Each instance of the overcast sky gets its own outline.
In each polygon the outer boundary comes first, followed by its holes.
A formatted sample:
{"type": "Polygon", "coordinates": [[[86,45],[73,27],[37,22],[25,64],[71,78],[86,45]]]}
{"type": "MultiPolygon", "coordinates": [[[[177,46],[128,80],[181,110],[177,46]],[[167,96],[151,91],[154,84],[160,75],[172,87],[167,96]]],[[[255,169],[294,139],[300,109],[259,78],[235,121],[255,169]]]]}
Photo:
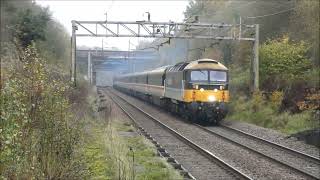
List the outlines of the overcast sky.
{"type": "MultiPolygon", "coordinates": [[[[36,0],[37,4],[45,7],[49,7],[54,18],[64,25],[71,35],[71,20],[99,20],[104,21],[106,17],[105,14],[107,12],[109,21],[129,21],[146,20],[147,18],[145,12],[150,12],[151,16],[151,21],[158,21],[165,22],[170,20],[172,21],[179,22],[183,21],[184,17],[183,13],[186,9],[188,2],[187,0],[171,1],[168,0],[164,1],[117,1],[113,0],[103,1],[73,1],[75,0],[66,1],[38,0],[36,0]]],[[[117,47],[123,50],[127,50],[129,38],[104,38],[104,47],[117,47]]],[[[94,46],[102,47],[102,38],[97,38],[77,37],[77,44],[79,46],[84,45],[93,47],[94,46]]],[[[137,45],[139,40],[143,40],[145,38],[130,38],[130,42],[137,45]]],[[[135,47],[132,44],[131,47],[135,47]]]]}

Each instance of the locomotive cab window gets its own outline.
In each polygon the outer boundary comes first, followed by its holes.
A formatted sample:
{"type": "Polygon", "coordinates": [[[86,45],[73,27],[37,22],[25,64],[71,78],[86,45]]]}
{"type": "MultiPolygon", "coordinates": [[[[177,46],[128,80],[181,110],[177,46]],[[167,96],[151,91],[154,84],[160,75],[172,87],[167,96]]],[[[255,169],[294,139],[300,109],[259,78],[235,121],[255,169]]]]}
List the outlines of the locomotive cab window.
{"type": "Polygon", "coordinates": [[[227,80],[227,72],[223,71],[210,71],[210,75],[209,79],[210,77],[210,82],[226,82],[227,80]]]}
{"type": "Polygon", "coordinates": [[[191,81],[208,81],[208,71],[206,70],[197,70],[195,71],[191,71],[190,78],[191,81]]]}
{"type": "Polygon", "coordinates": [[[202,88],[205,90],[224,89],[224,90],[228,89],[228,78],[227,71],[215,70],[193,70],[186,73],[186,82],[185,87],[188,89],[198,89],[202,88]]]}

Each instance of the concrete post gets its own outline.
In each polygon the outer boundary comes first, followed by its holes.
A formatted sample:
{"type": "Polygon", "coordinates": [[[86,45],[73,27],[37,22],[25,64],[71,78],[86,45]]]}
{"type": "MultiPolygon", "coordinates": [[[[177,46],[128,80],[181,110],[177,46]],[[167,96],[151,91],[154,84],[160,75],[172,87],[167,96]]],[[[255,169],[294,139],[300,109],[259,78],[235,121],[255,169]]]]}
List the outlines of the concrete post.
{"type": "Polygon", "coordinates": [[[93,86],[94,85],[93,76],[94,75],[93,70],[93,65],[91,61],[90,66],[90,82],[93,86]]]}
{"type": "Polygon", "coordinates": [[[72,30],[71,47],[71,82],[72,82],[75,87],[76,85],[76,33],[77,27],[74,20],[73,22],[72,20],[72,30]]]}
{"type": "Polygon", "coordinates": [[[242,26],[242,18],[240,15],[239,26],[239,42],[241,40],[242,26]]]}
{"type": "Polygon", "coordinates": [[[88,80],[90,85],[92,83],[91,78],[92,74],[91,69],[91,52],[88,52],[88,80]]]}
{"type": "Polygon", "coordinates": [[[254,53],[253,68],[253,88],[254,92],[259,91],[259,24],[256,24],[255,27],[255,33],[254,50],[253,48],[254,53]]]}

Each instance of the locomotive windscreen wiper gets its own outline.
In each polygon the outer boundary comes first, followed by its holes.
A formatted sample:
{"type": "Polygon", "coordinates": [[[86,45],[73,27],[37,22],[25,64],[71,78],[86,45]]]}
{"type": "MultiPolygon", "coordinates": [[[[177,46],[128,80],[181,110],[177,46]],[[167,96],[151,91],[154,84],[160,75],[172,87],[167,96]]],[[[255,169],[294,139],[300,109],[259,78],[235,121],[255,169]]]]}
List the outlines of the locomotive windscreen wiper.
{"type": "Polygon", "coordinates": [[[201,70],[199,70],[202,74],[207,75],[201,70]]]}

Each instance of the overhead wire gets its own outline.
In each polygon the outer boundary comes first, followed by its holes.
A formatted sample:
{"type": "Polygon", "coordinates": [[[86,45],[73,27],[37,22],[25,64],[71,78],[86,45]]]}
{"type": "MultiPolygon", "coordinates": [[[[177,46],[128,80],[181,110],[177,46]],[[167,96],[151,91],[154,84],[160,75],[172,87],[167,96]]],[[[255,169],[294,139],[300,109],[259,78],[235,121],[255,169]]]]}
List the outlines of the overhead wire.
{"type": "Polygon", "coordinates": [[[252,19],[259,18],[271,16],[283,13],[291,11],[295,9],[296,8],[292,8],[285,10],[274,13],[262,15],[258,16],[248,17],[245,18],[252,19]]]}
{"type": "MultiPolygon", "coordinates": [[[[274,13],[257,16],[247,17],[246,18],[250,19],[266,17],[275,15],[287,12],[292,10],[296,8],[292,8],[285,10],[274,13]]],[[[183,21],[186,21],[190,19],[191,17],[195,16],[200,12],[201,12],[202,9],[203,11],[203,4],[200,5],[202,5],[200,9],[199,7],[199,10],[193,13],[187,18],[183,21]]],[[[242,9],[244,7],[251,5],[258,2],[256,1],[258,0],[250,2],[249,2],[243,5],[237,7],[237,9],[242,9]]],[[[169,41],[164,41],[166,42],[162,42],[158,45],[154,45],[158,48],[156,48],[153,46],[147,48],[143,48],[143,49],[147,49],[151,48],[155,49],[159,49],[159,47],[168,42],[171,42],[169,41]]],[[[218,36],[222,33],[220,32],[218,36]]],[[[223,31],[224,32],[227,30],[223,31]]],[[[180,33],[182,33],[181,31],[180,33]]]]}

